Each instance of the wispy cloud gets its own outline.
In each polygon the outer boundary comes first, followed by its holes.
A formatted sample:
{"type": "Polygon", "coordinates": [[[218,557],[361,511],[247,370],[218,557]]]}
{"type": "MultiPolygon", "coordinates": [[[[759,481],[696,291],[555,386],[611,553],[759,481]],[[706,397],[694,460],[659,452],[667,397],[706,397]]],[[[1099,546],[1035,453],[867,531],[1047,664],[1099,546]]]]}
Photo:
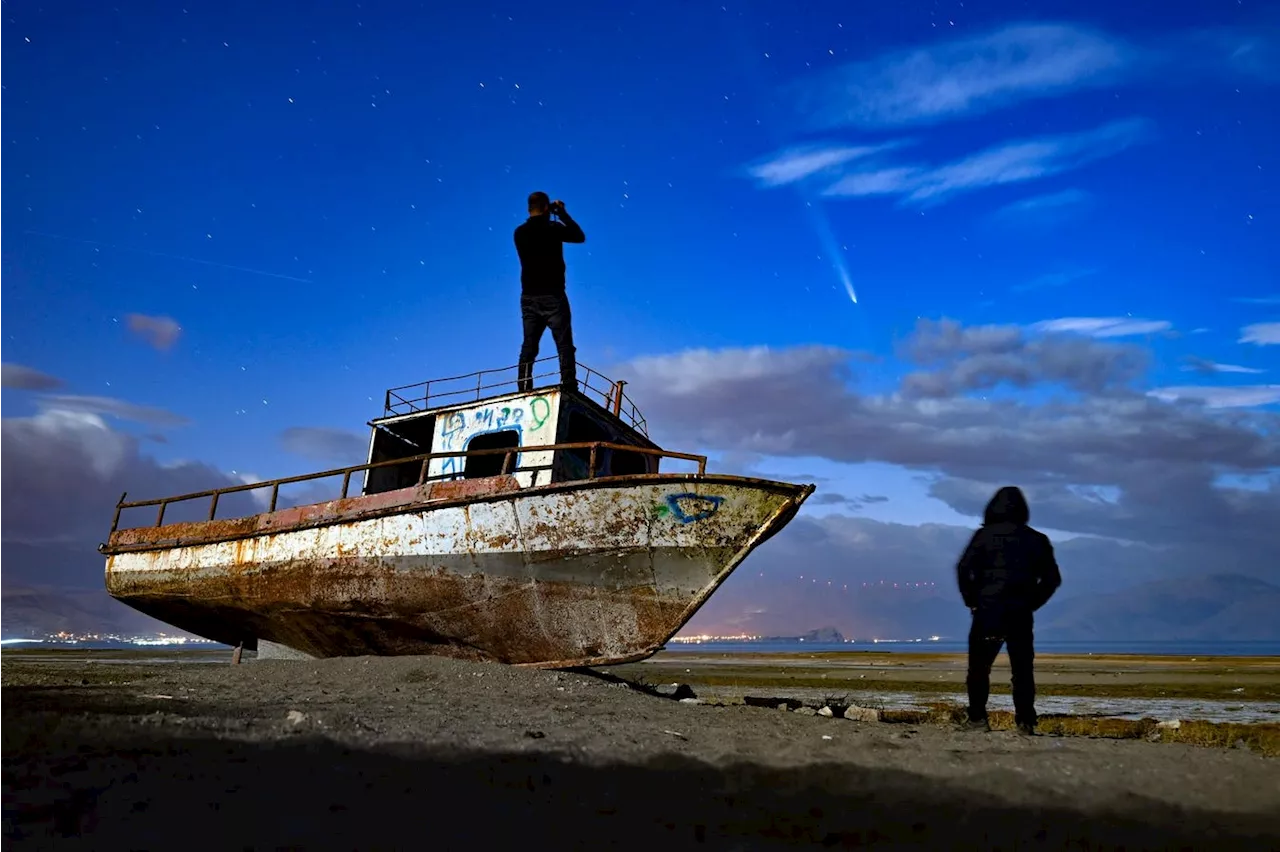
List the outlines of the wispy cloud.
{"type": "Polygon", "coordinates": [[[1012,286],[1010,290],[1014,292],[1027,292],[1060,287],[1080,279],[1096,274],[1097,269],[1071,269],[1042,275],[1023,283],[1012,286]]]}
{"type": "Polygon", "coordinates": [[[140,314],[127,314],[126,320],[129,330],[142,338],[157,350],[165,351],[171,348],[181,334],[181,327],[177,321],[167,316],[152,316],[140,314]]]}
{"type": "Polygon", "coordinates": [[[1280,384],[1226,387],[1200,386],[1176,386],[1159,388],[1149,391],[1148,395],[1166,401],[1195,401],[1212,408],[1254,407],[1280,402],[1280,384]]]}
{"type": "Polygon", "coordinates": [[[1258,323],[1245,326],[1241,330],[1241,336],[1238,342],[1243,343],[1251,343],[1257,345],[1275,345],[1280,344],[1280,322],[1272,322],[1268,323],[1258,323]]]}
{"type": "Polygon", "coordinates": [[[854,160],[869,157],[902,143],[889,143],[882,145],[820,145],[816,144],[794,147],[777,153],[766,160],[747,167],[747,171],[763,188],[790,184],[817,174],[827,173],[854,160]]]}
{"type": "Polygon", "coordinates": [[[1172,326],[1170,322],[1129,317],[1068,317],[1046,320],[1033,324],[1032,328],[1038,331],[1053,333],[1076,333],[1098,338],[1118,337],[1157,333],[1170,330],[1172,326]]]}
{"type": "Polygon", "coordinates": [[[1193,356],[1187,358],[1188,364],[1181,369],[1185,371],[1196,372],[1206,374],[1224,373],[1247,374],[1260,374],[1266,372],[1263,369],[1215,362],[1193,356]]]}
{"type": "Polygon", "coordinates": [[[879,194],[901,194],[907,202],[939,201],[948,196],[985,187],[1024,182],[1066,172],[1115,154],[1150,138],[1150,124],[1140,117],[1108,123],[1088,131],[1010,141],[940,166],[912,166],[875,169],[848,174],[827,188],[823,194],[828,196],[851,197],[879,194]]]}
{"type": "Polygon", "coordinates": [[[996,210],[993,216],[1003,220],[1024,221],[1029,217],[1042,218],[1046,216],[1059,217],[1070,211],[1082,208],[1092,200],[1092,195],[1084,190],[1073,188],[1062,191],[1032,196],[1006,205],[996,210]]]}
{"type": "Polygon", "coordinates": [[[14,363],[4,362],[0,368],[2,375],[0,383],[4,388],[39,391],[56,389],[64,384],[62,380],[35,369],[14,363]]]}
{"type": "Polygon", "coordinates": [[[121,419],[161,427],[173,427],[186,425],[190,422],[188,418],[163,409],[137,405],[111,397],[48,394],[40,397],[38,403],[41,409],[48,411],[62,411],[89,414],[107,415],[121,419]]]}
{"type": "Polygon", "coordinates": [[[1280,294],[1272,295],[1260,297],[1237,297],[1232,300],[1239,303],[1262,305],[1280,305],[1280,294]]]}
{"type": "Polygon", "coordinates": [[[1016,24],[973,38],[885,54],[867,61],[847,65],[815,81],[806,81],[798,90],[801,109],[810,114],[818,126],[886,127],[930,123],[989,111],[1031,99],[1057,95],[1085,86],[1101,84],[1113,79],[1129,62],[1133,49],[1121,41],[1094,30],[1066,24],[1016,24]]]}
{"type": "Polygon", "coordinates": [[[1280,36],[1275,27],[1196,29],[1169,32],[1135,43],[1105,32],[1069,23],[1022,23],[1013,24],[973,37],[927,46],[892,51],[791,84],[787,91],[808,121],[816,127],[889,128],[932,124],[976,116],[1037,99],[1057,97],[1085,89],[1143,81],[1164,81],[1195,76],[1224,74],[1258,79],[1268,83],[1280,80],[1280,36]]]}

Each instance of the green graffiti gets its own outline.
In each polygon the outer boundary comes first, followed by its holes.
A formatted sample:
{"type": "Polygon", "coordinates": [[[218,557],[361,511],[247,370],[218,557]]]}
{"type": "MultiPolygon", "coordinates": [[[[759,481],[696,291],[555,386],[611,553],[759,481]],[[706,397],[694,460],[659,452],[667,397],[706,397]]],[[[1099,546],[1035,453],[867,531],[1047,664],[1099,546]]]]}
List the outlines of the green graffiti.
{"type": "Polygon", "coordinates": [[[550,417],[551,407],[547,398],[543,396],[537,396],[529,404],[530,410],[533,420],[533,425],[531,431],[536,431],[542,427],[550,417]]]}

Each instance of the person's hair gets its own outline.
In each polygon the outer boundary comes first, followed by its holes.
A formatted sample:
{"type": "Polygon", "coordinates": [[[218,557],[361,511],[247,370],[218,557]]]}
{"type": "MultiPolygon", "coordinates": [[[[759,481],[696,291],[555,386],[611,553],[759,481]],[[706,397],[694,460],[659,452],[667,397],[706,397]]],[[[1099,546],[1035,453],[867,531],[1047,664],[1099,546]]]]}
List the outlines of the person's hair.
{"type": "Polygon", "coordinates": [[[542,213],[548,211],[550,207],[550,200],[548,194],[539,190],[530,194],[528,198],[528,209],[530,213],[542,213]]]}

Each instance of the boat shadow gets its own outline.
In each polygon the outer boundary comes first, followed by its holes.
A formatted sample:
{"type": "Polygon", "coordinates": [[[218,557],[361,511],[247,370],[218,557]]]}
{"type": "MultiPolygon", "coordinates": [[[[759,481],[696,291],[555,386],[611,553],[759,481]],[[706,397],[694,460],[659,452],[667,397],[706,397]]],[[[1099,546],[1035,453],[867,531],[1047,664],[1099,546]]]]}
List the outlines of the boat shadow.
{"type": "Polygon", "coordinates": [[[801,844],[840,848],[887,844],[923,848],[1270,848],[1278,835],[1275,820],[1191,811],[1153,800],[1128,802],[1125,815],[1089,813],[1067,801],[1050,807],[1009,805],[983,790],[899,770],[827,763],[798,767],[745,762],[712,764],[673,752],[629,762],[584,761],[565,751],[545,750],[530,731],[527,750],[484,751],[465,747],[384,746],[364,749],[309,735],[260,743],[201,736],[115,735],[61,739],[55,731],[4,757],[4,848],[126,849],[377,848],[490,849],[513,845],[547,848],[757,849],[801,844]]]}

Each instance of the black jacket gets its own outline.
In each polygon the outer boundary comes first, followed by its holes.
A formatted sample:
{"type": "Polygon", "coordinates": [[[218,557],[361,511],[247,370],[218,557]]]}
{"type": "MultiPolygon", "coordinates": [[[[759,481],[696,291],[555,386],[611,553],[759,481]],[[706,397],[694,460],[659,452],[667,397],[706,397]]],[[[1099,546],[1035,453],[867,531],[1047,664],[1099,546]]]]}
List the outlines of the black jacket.
{"type": "Polygon", "coordinates": [[[522,296],[550,296],[565,294],[565,263],[563,255],[563,243],[585,243],[585,235],[580,226],[566,213],[561,212],[559,221],[555,221],[548,215],[533,215],[514,230],[514,241],[521,264],[522,296]]]}
{"type": "Polygon", "coordinates": [[[1010,486],[999,489],[986,508],[983,526],[975,533],[957,565],[958,584],[965,604],[971,608],[1012,612],[1033,612],[1045,604],[1061,584],[1061,576],[1050,541],[1044,534],[1028,526],[1029,508],[1019,488],[1010,486]]]}

